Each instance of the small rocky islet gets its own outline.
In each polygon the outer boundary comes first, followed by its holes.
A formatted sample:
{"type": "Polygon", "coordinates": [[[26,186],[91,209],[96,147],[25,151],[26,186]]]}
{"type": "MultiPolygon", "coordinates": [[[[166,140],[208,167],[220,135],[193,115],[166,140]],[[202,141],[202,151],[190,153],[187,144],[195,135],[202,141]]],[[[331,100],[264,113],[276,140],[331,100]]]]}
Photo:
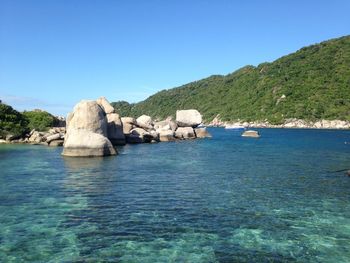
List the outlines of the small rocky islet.
{"type": "Polygon", "coordinates": [[[202,122],[202,116],[196,109],[176,111],[176,122],[169,117],[165,120],[159,121],[153,121],[150,116],[143,115],[136,119],[129,117],[121,117],[103,96],[95,101],[83,100],[76,105],[71,113],[68,114],[66,122],[66,133],[64,139],[64,146],[62,156],[101,156],[116,155],[117,153],[114,146],[137,143],[144,143],[163,142],[190,139],[212,137],[205,128],[197,128],[202,122]]]}

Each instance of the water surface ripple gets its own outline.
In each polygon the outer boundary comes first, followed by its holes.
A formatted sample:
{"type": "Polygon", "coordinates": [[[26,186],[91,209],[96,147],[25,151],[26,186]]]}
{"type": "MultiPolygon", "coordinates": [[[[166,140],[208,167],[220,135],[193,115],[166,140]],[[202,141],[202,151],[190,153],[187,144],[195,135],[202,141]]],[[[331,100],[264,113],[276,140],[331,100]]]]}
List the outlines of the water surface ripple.
{"type": "Polygon", "coordinates": [[[65,158],[60,155],[62,149],[37,146],[0,145],[0,262],[228,262],[350,262],[350,178],[337,170],[350,169],[350,131],[336,131],[261,129],[261,139],[241,138],[239,133],[217,128],[212,128],[213,139],[151,144],[120,146],[118,157],[94,158],[65,158]]]}

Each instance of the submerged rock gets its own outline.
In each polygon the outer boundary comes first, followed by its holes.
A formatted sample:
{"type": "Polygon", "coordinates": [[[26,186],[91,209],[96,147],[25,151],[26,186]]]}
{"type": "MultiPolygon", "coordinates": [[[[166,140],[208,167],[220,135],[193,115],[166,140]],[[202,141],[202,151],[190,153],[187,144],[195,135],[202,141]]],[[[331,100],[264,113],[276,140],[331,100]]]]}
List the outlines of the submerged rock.
{"type": "Polygon", "coordinates": [[[250,130],[246,130],[248,131],[244,131],[241,136],[246,137],[250,137],[259,138],[260,136],[259,132],[258,131],[250,130]]]}

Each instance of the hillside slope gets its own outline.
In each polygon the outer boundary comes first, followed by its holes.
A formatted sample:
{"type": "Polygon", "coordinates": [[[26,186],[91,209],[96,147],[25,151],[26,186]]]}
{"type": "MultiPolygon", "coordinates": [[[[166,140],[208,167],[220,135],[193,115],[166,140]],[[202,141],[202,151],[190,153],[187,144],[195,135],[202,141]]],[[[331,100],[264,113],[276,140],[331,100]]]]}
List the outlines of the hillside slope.
{"type": "Polygon", "coordinates": [[[163,118],[175,114],[177,109],[197,108],[203,115],[205,120],[210,122],[218,113],[223,121],[241,120],[254,121],[267,119],[270,123],[279,123],[288,118],[295,118],[308,120],[333,119],[350,120],[350,35],[305,47],[294,53],[280,58],[271,63],[263,63],[256,67],[252,66],[247,66],[225,76],[216,75],[175,88],[161,91],[138,103],[132,104],[125,102],[116,102],[112,104],[122,116],[132,116],[136,117],[142,114],[146,114],[156,118],[163,118]]]}

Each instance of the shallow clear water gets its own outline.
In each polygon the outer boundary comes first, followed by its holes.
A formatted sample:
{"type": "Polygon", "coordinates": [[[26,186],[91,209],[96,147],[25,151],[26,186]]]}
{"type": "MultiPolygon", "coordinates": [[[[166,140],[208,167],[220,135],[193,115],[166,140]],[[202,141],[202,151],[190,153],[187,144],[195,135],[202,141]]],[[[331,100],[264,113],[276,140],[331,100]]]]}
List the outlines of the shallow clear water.
{"type": "Polygon", "coordinates": [[[131,145],[119,148],[118,157],[94,158],[63,158],[60,154],[63,148],[21,145],[0,145],[0,262],[96,262],[101,261],[134,262],[350,262],[350,177],[336,170],[350,169],[350,131],[334,131],[261,129],[261,139],[241,138],[237,132],[217,128],[211,129],[212,139],[153,144],[131,145]]]}

